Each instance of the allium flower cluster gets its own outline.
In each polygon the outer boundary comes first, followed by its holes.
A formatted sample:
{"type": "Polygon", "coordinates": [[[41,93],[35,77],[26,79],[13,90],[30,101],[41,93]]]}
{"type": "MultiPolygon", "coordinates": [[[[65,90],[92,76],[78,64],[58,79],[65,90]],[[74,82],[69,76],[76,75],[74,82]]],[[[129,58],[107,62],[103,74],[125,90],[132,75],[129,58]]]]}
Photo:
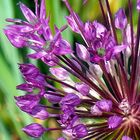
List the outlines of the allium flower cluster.
{"type": "MultiPolygon", "coordinates": [[[[45,0],[41,0],[40,7],[37,0],[35,0],[35,13],[32,12],[27,6],[22,3],[19,3],[20,8],[27,21],[25,21],[18,19],[7,19],[7,21],[15,24],[9,25],[3,30],[10,42],[17,48],[27,47],[35,51],[33,54],[28,54],[28,58],[39,59],[49,66],[51,75],[41,73],[39,69],[33,64],[19,64],[19,68],[23,76],[25,83],[17,86],[17,89],[27,92],[26,94],[15,98],[17,106],[23,111],[35,118],[42,120],[46,120],[49,118],[56,118],[57,121],[60,127],[56,128],[46,128],[40,124],[36,123],[29,124],[22,129],[28,135],[35,138],[41,137],[45,132],[61,130],[63,135],[59,140],[71,139],[72,140],[89,140],[93,138],[99,140],[139,140],[140,136],[140,92],[139,88],[140,70],[140,50],[139,46],[140,32],[140,14],[138,18],[137,32],[134,31],[132,10],[133,4],[132,0],[128,0],[129,19],[126,18],[125,10],[121,8],[116,12],[115,16],[112,15],[108,0],[103,1],[98,0],[104,20],[104,25],[97,21],[96,20],[92,22],[88,21],[84,23],[71,7],[68,0],[63,0],[70,13],[70,15],[66,17],[67,22],[72,31],[80,35],[84,39],[84,44],[82,44],[75,42],[76,49],[73,50],[69,42],[62,38],[61,33],[68,27],[65,25],[59,29],[55,26],[55,35],[52,34],[49,25],[49,17],[46,17],[45,0]],[[50,83],[50,81],[54,81],[60,84],[61,88],[57,88],[50,83]],[[41,103],[42,99],[49,101],[51,105],[49,106],[41,103]],[[119,31],[122,39],[118,41],[118,35],[116,31],[119,31]],[[56,110],[57,110],[57,113],[51,113],[56,110]],[[50,109],[55,110],[50,113],[50,109]]],[[[139,15],[140,9],[140,1],[137,0],[137,12],[139,15]]],[[[88,0],[84,0],[85,4],[88,0]]]]}

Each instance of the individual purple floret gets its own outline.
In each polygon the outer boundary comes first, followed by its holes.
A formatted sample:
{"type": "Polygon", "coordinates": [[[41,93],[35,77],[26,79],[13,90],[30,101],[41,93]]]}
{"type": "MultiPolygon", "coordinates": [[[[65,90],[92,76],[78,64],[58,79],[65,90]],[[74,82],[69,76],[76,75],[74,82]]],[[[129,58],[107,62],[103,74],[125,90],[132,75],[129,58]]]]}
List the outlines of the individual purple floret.
{"type": "Polygon", "coordinates": [[[41,74],[38,68],[32,64],[19,64],[19,68],[24,77],[26,81],[33,85],[39,85],[37,86],[41,85],[39,86],[44,85],[46,84],[46,83],[45,79],[43,75],[44,74],[41,74]]]}
{"type": "Polygon", "coordinates": [[[90,91],[90,87],[87,85],[83,83],[76,83],[75,88],[76,86],[76,88],[83,96],[87,96],[88,95],[90,91]]]}
{"type": "Polygon", "coordinates": [[[122,122],[122,117],[118,116],[111,116],[110,118],[109,116],[108,123],[108,127],[112,129],[117,128],[122,122]]]}
{"type": "Polygon", "coordinates": [[[78,138],[82,138],[88,135],[88,132],[86,126],[82,124],[78,124],[80,125],[76,125],[73,129],[73,132],[72,132],[75,137],[78,138]]]}
{"type": "Polygon", "coordinates": [[[125,49],[126,49],[127,45],[116,45],[116,43],[114,39],[111,35],[110,32],[106,32],[103,36],[100,37],[102,38],[94,38],[96,39],[92,42],[92,46],[93,47],[89,48],[89,51],[91,55],[91,62],[95,62],[106,61],[110,60],[110,59],[125,49]]]}
{"type": "Polygon", "coordinates": [[[38,104],[40,100],[39,96],[34,94],[26,94],[26,95],[15,97],[16,103],[18,107],[22,110],[26,112],[30,112],[31,109],[37,105],[38,105],[38,104]]]}
{"type": "Polygon", "coordinates": [[[41,137],[46,130],[42,125],[36,123],[32,123],[32,124],[26,126],[26,127],[22,128],[22,130],[27,134],[32,137],[37,138],[41,137]]]}
{"type": "Polygon", "coordinates": [[[127,24],[127,17],[126,17],[124,9],[119,9],[115,16],[115,24],[116,28],[121,29],[121,30],[125,29],[125,28],[127,24]]]}
{"type": "Polygon", "coordinates": [[[104,113],[99,109],[99,107],[95,105],[90,108],[92,110],[90,111],[92,115],[96,116],[100,116],[104,113]]]}
{"type": "Polygon", "coordinates": [[[107,112],[111,111],[112,107],[112,102],[109,100],[103,99],[101,100],[96,102],[96,106],[102,111],[107,112]]]}
{"type": "Polygon", "coordinates": [[[41,120],[45,120],[45,119],[49,118],[49,114],[46,109],[45,107],[37,105],[38,106],[35,106],[31,109],[29,113],[32,117],[37,118],[41,120]]]}
{"type": "Polygon", "coordinates": [[[62,106],[66,106],[64,105],[73,107],[79,105],[81,101],[80,100],[80,99],[77,95],[70,93],[63,98],[62,99],[60,102],[61,107],[62,106]]]}

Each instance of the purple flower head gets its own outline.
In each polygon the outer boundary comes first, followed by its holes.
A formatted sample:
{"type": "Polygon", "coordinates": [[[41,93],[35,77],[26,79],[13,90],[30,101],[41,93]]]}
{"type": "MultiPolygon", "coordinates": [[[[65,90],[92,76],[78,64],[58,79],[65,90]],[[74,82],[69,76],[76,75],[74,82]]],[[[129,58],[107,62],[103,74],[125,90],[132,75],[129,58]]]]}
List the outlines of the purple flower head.
{"type": "Polygon", "coordinates": [[[112,107],[112,102],[109,100],[103,99],[101,100],[96,102],[96,106],[101,110],[107,112],[111,111],[112,107]]]}
{"type": "Polygon", "coordinates": [[[121,30],[125,29],[125,28],[127,24],[127,17],[126,17],[124,9],[119,9],[115,16],[115,24],[116,28],[120,29],[121,30]]]}
{"type": "Polygon", "coordinates": [[[29,114],[35,118],[37,118],[43,120],[47,119],[49,116],[49,114],[46,110],[46,108],[39,105],[36,105],[38,106],[34,106],[30,111],[29,114]]]}
{"type": "Polygon", "coordinates": [[[79,97],[75,94],[71,93],[67,94],[65,97],[64,96],[60,102],[61,107],[62,106],[66,105],[69,106],[74,107],[80,104],[80,102],[81,102],[79,97]]]}
{"type": "Polygon", "coordinates": [[[75,136],[77,138],[82,138],[88,135],[88,131],[85,125],[81,124],[80,124],[76,126],[75,126],[72,131],[74,137],[75,136]]]}
{"type": "MultiPolygon", "coordinates": [[[[19,3],[20,8],[26,20],[26,21],[18,19],[7,19],[8,23],[12,21],[13,25],[8,25],[4,30],[5,33],[11,44],[18,48],[27,47],[35,52],[31,54],[27,54],[28,58],[43,61],[47,66],[47,71],[49,68],[49,73],[43,74],[34,64],[19,64],[19,68],[23,76],[25,83],[18,85],[17,89],[22,90],[27,92],[27,94],[15,98],[17,106],[24,112],[33,117],[44,121],[50,118],[54,118],[58,122],[59,126],[55,128],[45,128],[39,124],[34,123],[26,126],[23,131],[32,137],[38,138],[42,136],[45,131],[52,131],[61,130],[65,137],[72,140],[87,139],[118,139],[127,140],[138,139],[140,131],[138,124],[140,124],[139,113],[140,115],[139,85],[140,65],[139,61],[140,49],[139,41],[140,37],[140,16],[138,16],[138,22],[134,21],[137,18],[133,18],[133,0],[128,1],[128,8],[129,22],[123,9],[119,9],[114,16],[110,6],[109,0],[99,0],[99,6],[100,6],[103,19],[102,24],[96,20],[92,22],[88,21],[83,22],[78,15],[73,10],[68,0],[63,0],[69,11],[69,16],[66,17],[68,25],[64,25],[61,27],[54,26],[54,30],[53,35],[50,28],[50,19],[53,17],[46,17],[45,0],[40,0],[40,5],[38,4],[39,0],[34,0],[35,4],[35,12],[31,11],[27,6],[22,3],[19,3]],[[77,33],[82,39],[75,42],[75,39],[80,39],[76,36],[73,43],[77,46],[71,47],[70,43],[63,38],[62,33],[68,26],[69,25],[73,32],[77,33]],[[127,130],[128,126],[133,129],[127,130]],[[117,32],[117,28],[122,31],[117,32]],[[81,44],[75,43],[83,41],[81,44]],[[46,101],[50,103],[46,105],[46,101]],[[137,23],[134,27],[133,25],[137,23]]],[[[139,15],[140,7],[140,1],[137,0],[137,11],[139,15]]],[[[57,140],[63,140],[66,138],[60,138],[57,140]]],[[[82,0],[85,2],[88,0],[82,0]]]]}
{"type": "Polygon", "coordinates": [[[133,139],[127,136],[123,136],[122,139],[123,140],[133,140],[133,139]]]}
{"type": "Polygon", "coordinates": [[[90,88],[89,86],[83,83],[76,83],[75,88],[76,86],[76,88],[83,96],[87,96],[89,94],[90,88]]]}
{"type": "Polygon", "coordinates": [[[111,116],[110,118],[109,116],[108,123],[108,127],[112,129],[116,128],[120,126],[122,122],[122,117],[118,116],[111,116]]]}
{"type": "Polygon", "coordinates": [[[67,129],[70,129],[76,125],[79,124],[80,121],[79,118],[74,111],[74,107],[68,106],[63,106],[62,111],[63,112],[60,116],[60,121],[58,122],[62,125],[61,126],[67,129]]]}
{"type": "Polygon", "coordinates": [[[40,8],[39,10],[38,1],[35,1],[35,8],[36,6],[35,14],[25,5],[23,3],[19,3],[20,7],[21,10],[28,22],[23,21],[18,19],[18,20],[7,19],[7,21],[15,23],[17,23],[20,25],[9,25],[4,31],[8,38],[11,43],[16,47],[20,48],[26,46],[27,46],[35,51],[35,53],[31,54],[28,55],[29,58],[36,59],[40,59],[45,63],[50,66],[55,66],[58,61],[57,57],[54,55],[62,55],[71,54],[72,52],[70,44],[65,40],[61,37],[61,32],[66,29],[66,26],[62,27],[60,30],[56,27],[55,26],[56,34],[53,36],[52,34],[49,25],[49,18],[46,18],[45,0],[41,0],[41,3],[40,8]]]}
{"type": "Polygon", "coordinates": [[[43,126],[42,128],[42,125],[36,123],[32,123],[32,124],[25,126],[27,127],[22,128],[23,131],[28,135],[32,137],[37,138],[41,137],[46,130],[43,126]]]}
{"type": "Polygon", "coordinates": [[[71,46],[67,41],[62,38],[61,33],[63,29],[64,31],[66,27],[64,26],[60,29],[59,30],[56,26],[55,29],[56,33],[53,39],[52,41],[51,39],[50,45],[50,49],[52,53],[59,56],[59,55],[63,55],[70,54],[72,53],[71,46]]]}

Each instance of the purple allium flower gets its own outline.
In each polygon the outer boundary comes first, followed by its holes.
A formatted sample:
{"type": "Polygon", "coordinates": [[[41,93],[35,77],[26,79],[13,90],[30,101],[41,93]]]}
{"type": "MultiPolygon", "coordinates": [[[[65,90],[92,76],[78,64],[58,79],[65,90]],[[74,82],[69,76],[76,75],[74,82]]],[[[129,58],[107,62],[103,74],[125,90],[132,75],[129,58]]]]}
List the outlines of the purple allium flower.
{"type": "Polygon", "coordinates": [[[61,33],[64,29],[65,31],[66,26],[63,27],[59,30],[56,26],[55,28],[56,34],[54,37],[52,34],[49,25],[49,18],[46,18],[45,0],[42,0],[41,3],[40,9],[39,10],[37,1],[35,2],[36,6],[36,9],[35,14],[25,5],[22,3],[19,4],[22,12],[27,20],[27,21],[7,19],[7,21],[14,22],[12,23],[17,23],[20,25],[10,25],[5,28],[4,31],[9,40],[15,47],[20,48],[26,46],[27,46],[35,51],[35,53],[31,54],[30,54],[27,56],[33,59],[41,59],[42,61],[50,66],[54,66],[58,62],[58,58],[54,55],[58,55],[59,56],[68,54],[72,53],[71,47],[69,43],[61,37],[61,33]]]}
{"type": "Polygon", "coordinates": [[[63,0],[70,13],[66,18],[68,23],[59,29],[54,25],[55,32],[53,35],[49,25],[50,17],[46,17],[45,0],[41,0],[40,7],[37,0],[34,0],[35,4],[35,13],[30,10],[27,6],[22,3],[19,3],[20,8],[27,21],[25,21],[18,19],[7,19],[8,23],[12,21],[13,25],[8,25],[4,30],[5,33],[11,44],[17,48],[27,47],[35,51],[33,54],[28,54],[27,57],[34,59],[39,59],[49,66],[50,73],[44,74],[34,64],[19,64],[19,68],[24,78],[25,82],[17,86],[17,89],[28,92],[26,94],[15,98],[17,106],[23,111],[33,117],[44,121],[50,118],[55,118],[59,125],[59,128],[44,128],[42,125],[34,123],[23,128],[23,131],[29,135],[29,136],[37,138],[42,136],[44,132],[59,130],[63,132],[63,137],[58,138],[58,140],[63,140],[67,139],[74,140],[104,139],[131,140],[139,140],[140,128],[139,129],[140,119],[140,93],[139,89],[140,73],[140,50],[139,46],[140,34],[140,16],[138,16],[138,22],[135,28],[138,32],[135,32],[133,24],[134,20],[133,15],[133,10],[137,11],[140,15],[140,1],[137,0],[137,7],[133,9],[133,1],[128,0],[128,5],[129,21],[123,9],[121,7],[113,17],[108,0],[103,1],[99,0],[99,3],[104,21],[103,20],[104,25],[95,19],[93,22],[88,21],[84,23],[71,7],[68,0],[63,0]],[[69,25],[73,32],[77,33],[83,39],[82,43],[73,42],[76,48],[72,48],[69,42],[64,39],[61,34],[68,26],[69,25]],[[122,31],[118,34],[116,28],[122,31]],[[50,103],[46,105],[45,104],[44,100],[50,103]],[[58,83],[57,87],[53,82],[58,83]]]}
{"type": "Polygon", "coordinates": [[[118,127],[122,122],[122,117],[118,116],[111,116],[110,118],[109,116],[108,123],[109,128],[113,128],[111,129],[118,127]]]}
{"type": "Polygon", "coordinates": [[[27,127],[22,128],[23,131],[30,136],[36,138],[38,138],[43,135],[43,133],[47,130],[39,124],[35,123],[31,124],[26,126],[27,127]]]}

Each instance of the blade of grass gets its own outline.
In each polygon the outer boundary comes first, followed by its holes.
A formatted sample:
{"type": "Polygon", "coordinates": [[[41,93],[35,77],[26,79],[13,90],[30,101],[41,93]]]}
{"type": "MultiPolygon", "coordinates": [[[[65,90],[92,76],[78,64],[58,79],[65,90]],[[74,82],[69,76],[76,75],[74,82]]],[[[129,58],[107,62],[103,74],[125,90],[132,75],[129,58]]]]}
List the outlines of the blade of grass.
{"type": "Polygon", "coordinates": [[[10,136],[5,127],[5,126],[1,120],[0,122],[0,139],[3,140],[10,140],[10,136]]]}
{"type": "Polygon", "coordinates": [[[0,3],[0,13],[2,13],[1,15],[0,30],[0,40],[1,38],[0,43],[1,47],[0,47],[1,52],[0,53],[3,52],[5,59],[6,62],[8,63],[10,71],[12,71],[17,82],[21,82],[22,81],[20,76],[19,75],[19,71],[18,71],[16,63],[17,63],[19,58],[18,57],[18,53],[17,49],[12,47],[12,46],[9,42],[5,36],[3,32],[3,27],[4,29],[7,23],[5,22],[5,18],[9,18],[7,17],[13,18],[14,16],[14,12],[12,2],[12,0],[2,0],[0,3]],[[9,9],[7,10],[4,9],[9,9]]]}

